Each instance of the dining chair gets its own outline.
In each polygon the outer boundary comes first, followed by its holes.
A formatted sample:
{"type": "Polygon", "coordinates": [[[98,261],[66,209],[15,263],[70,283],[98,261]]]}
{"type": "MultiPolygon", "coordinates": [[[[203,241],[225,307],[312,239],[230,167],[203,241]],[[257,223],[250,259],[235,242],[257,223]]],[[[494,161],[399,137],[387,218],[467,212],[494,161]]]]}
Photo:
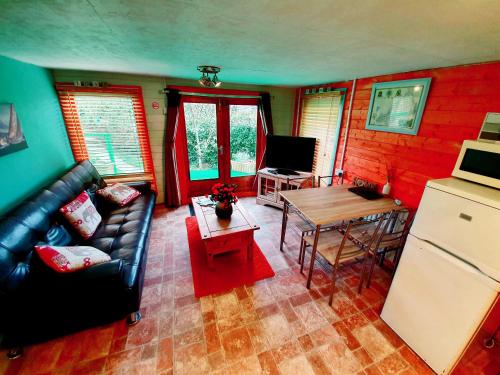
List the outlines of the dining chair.
{"type": "Polygon", "coordinates": [[[334,175],[327,175],[321,176],[317,176],[317,187],[328,186],[341,185],[342,181],[341,177],[334,175]]]}
{"type": "Polygon", "coordinates": [[[338,267],[350,261],[358,260],[362,260],[362,269],[360,277],[360,283],[358,287],[358,293],[360,293],[363,283],[364,275],[366,271],[368,252],[373,242],[379,234],[380,230],[385,218],[385,214],[380,216],[371,220],[369,224],[367,220],[359,221],[350,221],[346,226],[344,230],[333,230],[322,233],[318,236],[316,250],[314,250],[315,233],[313,234],[304,236],[301,246],[303,253],[300,272],[302,273],[305,261],[305,249],[308,245],[312,247],[308,280],[311,280],[317,253],[333,268],[332,275],[332,290],[329,301],[329,305],[332,305],[338,267]],[[365,242],[353,241],[350,234],[353,229],[361,225],[365,225],[370,234],[369,239],[365,242]],[[374,225],[366,226],[373,223],[374,225]]]}
{"type": "MultiPolygon", "coordinates": [[[[386,254],[394,252],[394,256],[393,261],[395,270],[399,261],[400,255],[412,224],[414,216],[410,211],[406,210],[394,211],[385,217],[381,226],[381,230],[380,234],[369,248],[368,255],[372,257],[369,271],[366,282],[366,287],[369,288],[377,258],[380,258],[381,264],[384,260],[386,254]]],[[[369,236],[369,229],[367,225],[361,225],[351,232],[351,236],[354,242],[362,243],[366,243],[369,236]]]]}

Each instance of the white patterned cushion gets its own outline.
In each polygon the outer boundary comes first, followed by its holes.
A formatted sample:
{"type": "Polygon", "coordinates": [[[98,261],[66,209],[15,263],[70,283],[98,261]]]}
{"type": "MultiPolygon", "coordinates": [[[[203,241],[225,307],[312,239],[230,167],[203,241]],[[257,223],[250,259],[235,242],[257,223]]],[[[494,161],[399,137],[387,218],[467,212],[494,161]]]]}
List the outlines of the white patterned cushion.
{"type": "Polygon", "coordinates": [[[93,235],[102,219],[100,215],[91,201],[88,194],[84,191],[71,202],[59,209],[63,215],[70,223],[73,227],[84,239],[88,239],[93,235]]]}
{"type": "Polygon", "coordinates": [[[118,204],[121,208],[138,197],[141,193],[135,189],[131,187],[124,184],[118,183],[114,183],[116,184],[109,185],[104,188],[97,191],[99,195],[114,203],[118,204]]]}
{"type": "Polygon", "coordinates": [[[93,247],[87,246],[35,246],[37,253],[43,261],[46,264],[57,272],[65,273],[74,271],[88,267],[92,265],[110,261],[111,259],[109,255],[93,247]]]}

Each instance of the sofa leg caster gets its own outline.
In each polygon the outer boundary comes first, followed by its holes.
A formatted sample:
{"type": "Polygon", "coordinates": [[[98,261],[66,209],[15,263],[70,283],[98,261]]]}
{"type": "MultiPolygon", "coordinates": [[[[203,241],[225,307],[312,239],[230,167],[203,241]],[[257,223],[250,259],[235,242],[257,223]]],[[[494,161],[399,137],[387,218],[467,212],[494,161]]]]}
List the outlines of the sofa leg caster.
{"type": "Polygon", "coordinates": [[[130,326],[132,326],[136,324],[140,321],[142,317],[140,312],[138,311],[130,314],[129,315],[127,318],[127,324],[130,326]]]}
{"type": "Polygon", "coordinates": [[[7,357],[9,360],[13,360],[19,358],[23,355],[23,347],[13,347],[15,348],[11,348],[7,353],[7,357]]]}

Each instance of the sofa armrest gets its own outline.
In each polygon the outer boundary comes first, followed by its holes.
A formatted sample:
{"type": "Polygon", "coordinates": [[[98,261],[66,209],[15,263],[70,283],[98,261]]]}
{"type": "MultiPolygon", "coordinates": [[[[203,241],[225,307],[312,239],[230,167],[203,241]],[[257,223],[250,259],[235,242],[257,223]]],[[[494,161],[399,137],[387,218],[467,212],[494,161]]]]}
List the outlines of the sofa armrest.
{"type": "Polygon", "coordinates": [[[120,259],[116,259],[108,262],[97,264],[81,270],[71,273],[64,275],[72,280],[77,281],[82,281],[89,280],[87,281],[106,279],[117,278],[121,278],[123,267],[123,261],[120,259]]]}
{"type": "Polygon", "coordinates": [[[134,188],[142,193],[146,193],[151,191],[151,183],[148,181],[139,181],[135,182],[130,182],[124,183],[127,185],[134,188]]]}

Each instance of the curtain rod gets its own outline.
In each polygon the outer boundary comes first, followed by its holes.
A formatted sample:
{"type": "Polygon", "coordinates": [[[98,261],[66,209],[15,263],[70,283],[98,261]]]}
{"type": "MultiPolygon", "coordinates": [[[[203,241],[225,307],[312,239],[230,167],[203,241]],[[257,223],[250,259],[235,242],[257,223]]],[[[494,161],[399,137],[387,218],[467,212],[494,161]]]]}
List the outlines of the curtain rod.
{"type": "MultiPolygon", "coordinates": [[[[180,95],[191,96],[213,97],[228,98],[240,98],[257,99],[261,99],[261,96],[249,95],[240,95],[220,94],[199,93],[191,92],[181,92],[183,91],[179,92],[180,95]]],[[[168,90],[163,90],[164,93],[168,93],[170,91],[168,90]]]]}

